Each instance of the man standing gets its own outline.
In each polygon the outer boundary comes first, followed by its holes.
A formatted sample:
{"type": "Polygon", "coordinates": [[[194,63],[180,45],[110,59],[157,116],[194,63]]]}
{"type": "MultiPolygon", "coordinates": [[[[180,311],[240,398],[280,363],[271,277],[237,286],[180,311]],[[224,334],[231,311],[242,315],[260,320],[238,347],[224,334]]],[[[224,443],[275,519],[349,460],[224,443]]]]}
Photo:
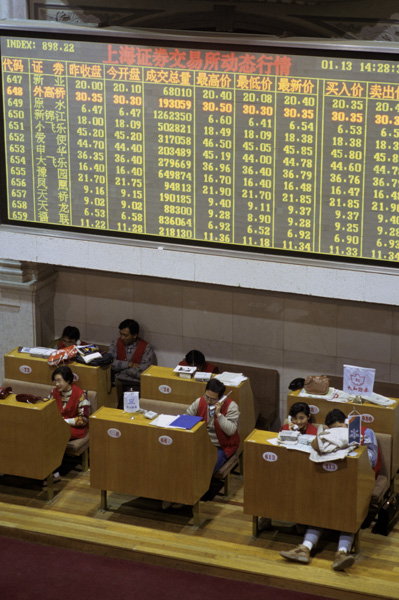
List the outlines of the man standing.
{"type": "Polygon", "coordinates": [[[119,324],[120,337],[111,343],[109,350],[113,357],[112,370],[114,374],[116,383],[121,385],[124,389],[128,388],[139,389],[140,379],[141,373],[154,363],[155,358],[153,349],[151,345],[139,337],[139,325],[134,319],[126,319],[119,324]]]}

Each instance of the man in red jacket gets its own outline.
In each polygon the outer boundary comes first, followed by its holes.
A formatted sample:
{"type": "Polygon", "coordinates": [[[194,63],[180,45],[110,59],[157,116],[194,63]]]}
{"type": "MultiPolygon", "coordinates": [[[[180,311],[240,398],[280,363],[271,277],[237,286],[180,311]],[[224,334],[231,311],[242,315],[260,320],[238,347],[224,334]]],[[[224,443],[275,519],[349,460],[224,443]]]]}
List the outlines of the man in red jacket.
{"type": "Polygon", "coordinates": [[[238,432],[239,410],[238,405],[228,397],[224,397],[225,389],[225,385],[216,378],[212,378],[207,383],[204,396],[196,400],[187,410],[187,414],[199,416],[207,423],[207,427],[208,433],[213,444],[217,447],[218,455],[214,471],[215,473],[235,452],[239,446],[240,440],[238,432]]]}
{"type": "Polygon", "coordinates": [[[125,388],[132,387],[138,389],[140,380],[141,373],[154,363],[155,358],[154,351],[151,345],[139,337],[139,325],[134,319],[126,319],[119,324],[120,337],[111,343],[109,350],[113,357],[112,370],[115,376],[115,382],[121,385],[125,388]]]}

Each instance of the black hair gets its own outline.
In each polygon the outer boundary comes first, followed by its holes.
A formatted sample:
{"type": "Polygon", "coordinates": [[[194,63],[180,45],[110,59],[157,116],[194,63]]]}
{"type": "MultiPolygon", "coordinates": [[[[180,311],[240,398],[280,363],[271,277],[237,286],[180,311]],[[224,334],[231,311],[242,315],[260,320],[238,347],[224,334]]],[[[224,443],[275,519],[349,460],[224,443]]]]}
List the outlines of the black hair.
{"type": "Polygon", "coordinates": [[[225,392],[226,388],[224,384],[219,380],[216,378],[211,378],[208,382],[207,381],[206,390],[209,390],[218,394],[218,398],[221,399],[225,392]]]}
{"type": "Polygon", "coordinates": [[[198,350],[195,350],[195,349],[188,352],[185,357],[185,361],[187,362],[187,365],[192,366],[201,367],[204,365],[205,361],[205,357],[203,353],[198,350]]]}
{"type": "Polygon", "coordinates": [[[291,405],[289,412],[289,416],[293,417],[297,416],[298,413],[303,412],[308,418],[309,421],[311,417],[310,408],[308,404],[304,402],[297,402],[291,405]]]}
{"type": "Polygon", "coordinates": [[[62,337],[66,337],[70,339],[72,339],[76,341],[80,339],[80,332],[78,328],[70,325],[65,327],[62,333],[62,337]]]}
{"type": "Polygon", "coordinates": [[[120,323],[119,326],[119,330],[123,329],[128,328],[130,332],[132,335],[139,334],[139,325],[135,320],[131,319],[126,319],[120,323]]]}
{"type": "Polygon", "coordinates": [[[54,381],[57,374],[61,375],[62,377],[67,383],[72,384],[74,380],[74,377],[71,369],[67,366],[60,366],[55,369],[52,374],[52,381],[54,381]]]}
{"type": "Polygon", "coordinates": [[[345,424],[346,417],[344,413],[339,409],[336,408],[329,411],[325,418],[325,423],[327,427],[331,427],[334,423],[338,422],[339,423],[345,424]]]}

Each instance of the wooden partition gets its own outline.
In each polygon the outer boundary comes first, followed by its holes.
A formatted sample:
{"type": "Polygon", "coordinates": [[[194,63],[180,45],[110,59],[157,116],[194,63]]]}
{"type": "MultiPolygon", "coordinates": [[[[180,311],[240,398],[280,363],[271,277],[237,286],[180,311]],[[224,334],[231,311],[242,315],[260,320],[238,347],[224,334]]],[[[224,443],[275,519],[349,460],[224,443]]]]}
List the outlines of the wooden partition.
{"type": "MultiPolygon", "coordinates": [[[[48,385],[50,391],[52,387],[51,375],[56,367],[51,367],[48,363],[46,359],[33,357],[26,353],[20,353],[17,348],[4,356],[5,376],[6,379],[15,379],[34,384],[36,383],[48,385]]],[[[116,388],[111,388],[111,365],[96,367],[75,362],[71,362],[69,365],[75,377],[75,382],[83,389],[97,391],[97,400],[98,406],[117,406],[116,388]]]]}
{"type": "Polygon", "coordinates": [[[371,496],[375,481],[374,472],[370,465],[366,447],[361,447],[354,451],[356,455],[340,460],[317,464],[309,460],[309,454],[271,444],[269,440],[276,437],[276,433],[258,430],[254,430],[245,441],[244,463],[245,467],[244,494],[244,512],[255,517],[266,517],[278,520],[303,524],[312,526],[356,533],[367,515],[371,496]]]}
{"type": "MultiPolygon", "coordinates": [[[[156,366],[150,366],[141,376],[141,391],[140,393],[143,398],[179,403],[189,406],[193,402],[199,397],[204,395],[206,384],[205,382],[199,382],[193,379],[184,379],[179,377],[171,368],[156,366]]],[[[226,386],[226,393],[238,404],[240,411],[239,431],[241,440],[240,448],[242,448],[245,437],[252,431],[255,425],[255,411],[254,400],[249,379],[245,379],[238,387],[226,386]]]]}
{"type": "Polygon", "coordinates": [[[338,403],[326,400],[322,397],[311,397],[311,398],[299,396],[299,391],[291,392],[287,397],[287,413],[293,403],[300,401],[306,402],[310,407],[314,422],[322,424],[325,420],[327,413],[334,408],[338,408],[346,415],[355,410],[359,412],[362,416],[362,424],[379,433],[386,433],[392,435],[392,472],[391,477],[394,477],[399,468],[399,401],[395,398],[395,404],[389,407],[384,407],[368,402],[362,404],[344,403],[338,403]]]}
{"type": "Polygon", "coordinates": [[[13,394],[4,400],[0,400],[0,472],[12,475],[32,478],[42,480],[55,470],[61,463],[70,435],[70,426],[63,420],[56,404],[55,400],[33,404],[17,402],[13,394]]]}
{"type": "Polygon", "coordinates": [[[208,490],[217,456],[216,448],[211,442],[204,422],[200,422],[192,430],[162,428],[151,425],[149,420],[140,414],[126,413],[120,410],[103,407],[90,417],[90,452],[91,458],[90,481],[92,487],[102,490],[181,503],[198,507],[201,496],[208,490]]]}

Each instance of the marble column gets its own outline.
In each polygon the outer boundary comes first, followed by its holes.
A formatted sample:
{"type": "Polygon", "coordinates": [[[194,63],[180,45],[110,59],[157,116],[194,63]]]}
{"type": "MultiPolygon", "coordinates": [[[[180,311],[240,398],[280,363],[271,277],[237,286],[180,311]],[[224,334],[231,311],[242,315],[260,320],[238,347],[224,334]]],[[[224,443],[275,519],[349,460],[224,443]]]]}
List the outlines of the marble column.
{"type": "Polygon", "coordinates": [[[0,18],[3,19],[11,18],[16,19],[28,19],[28,4],[27,0],[1,0],[0,5],[0,18]]]}
{"type": "MultiPolygon", "coordinates": [[[[1,333],[0,348],[1,356],[20,345],[26,346],[47,345],[54,337],[54,305],[55,285],[57,273],[53,267],[47,265],[0,259],[0,329],[1,333]]],[[[1,381],[4,376],[4,363],[1,359],[0,370],[1,381]]]]}

